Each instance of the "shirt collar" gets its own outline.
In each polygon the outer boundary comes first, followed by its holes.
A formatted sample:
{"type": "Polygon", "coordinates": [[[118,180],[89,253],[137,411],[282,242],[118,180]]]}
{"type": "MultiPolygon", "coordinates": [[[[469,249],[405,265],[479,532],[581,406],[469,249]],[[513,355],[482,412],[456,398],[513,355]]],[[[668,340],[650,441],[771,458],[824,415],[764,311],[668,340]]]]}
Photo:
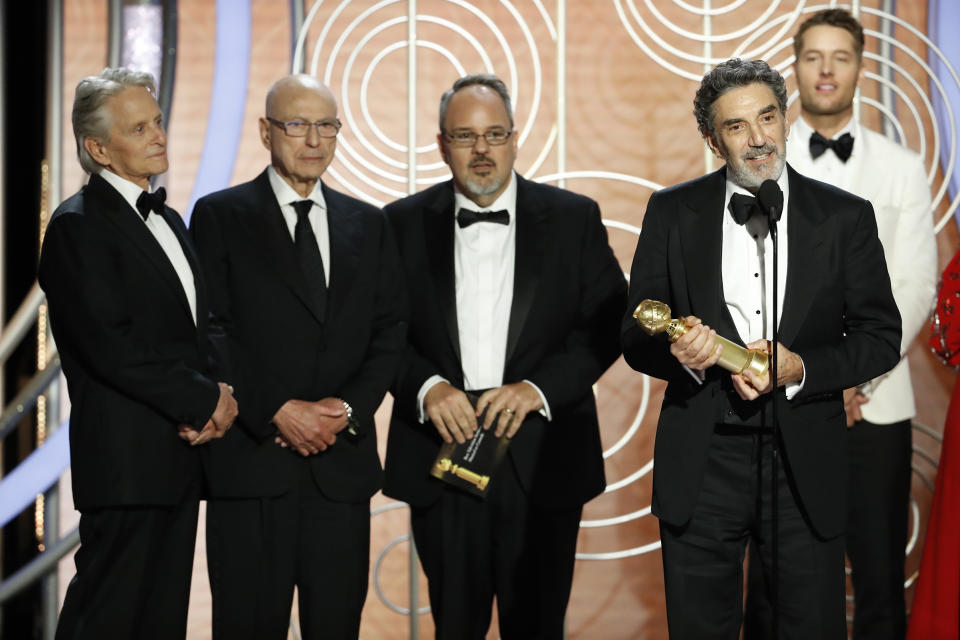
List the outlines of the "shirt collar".
{"type": "Polygon", "coordinates": [[[326,209],[325,202],[322,191],[322,183],[320,179],[317,180],[311,193],[305,198],[301,196],[282,178],[273,165],[270,165],[267,170],[270,184],[273,192],[280,206],[289,205],[302,200],[310,200],[316,205],[322,209],[326,209]]]}
{"type": "Polygon", "coordinates": [[[106,168],[103,168],[97,173],[116,190],[130,206],[133,211],[139,214],[136,205],[137,201],[144,190],[138,185],[120,176],[106,168]]]}
{"type": "Polygon", "coordinates": [[[517,179],[514,170],[510,175],[510,181],[503,193],[488,207],[480,207],[461,192],[454,182],[454,214],[462,208],[485,212],[492,211],[507,210],[510,215],[510,225],[514,224],[515,219],[517,188],[517,179]]]}

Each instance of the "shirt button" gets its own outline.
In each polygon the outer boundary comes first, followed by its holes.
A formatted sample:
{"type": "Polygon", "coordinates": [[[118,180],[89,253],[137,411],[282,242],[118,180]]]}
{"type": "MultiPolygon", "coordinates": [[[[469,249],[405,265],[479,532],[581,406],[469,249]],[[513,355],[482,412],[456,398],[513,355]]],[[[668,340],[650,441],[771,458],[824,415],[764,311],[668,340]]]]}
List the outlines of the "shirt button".
{"type": "Polygon", "coordinates": [[[755,273],[754,275],[755,277],[759,277],[759,273],[755,273]]]}
{"type": "Polygon", "coordinates": [[[756,315],[760,315],[761,313],[761,311],[760,310],[756,310],[756,315]]]}

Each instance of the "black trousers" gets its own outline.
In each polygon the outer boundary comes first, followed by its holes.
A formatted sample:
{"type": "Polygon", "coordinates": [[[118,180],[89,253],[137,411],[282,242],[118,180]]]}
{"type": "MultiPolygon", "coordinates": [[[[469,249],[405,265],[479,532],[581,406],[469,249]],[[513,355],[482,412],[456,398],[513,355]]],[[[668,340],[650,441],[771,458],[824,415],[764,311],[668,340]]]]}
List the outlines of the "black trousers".
{"type": "Polygon", "coordinates": [[[56,632],[56,640],[101,640],[105,639],[156,640],[182,639],[186,637],[188,607],[199,504],[199,480],[179,505],[172,507],[145,506],[108,508],[81,512],[79,528],[81,544],[75,555],[76,573],[68,587],[56,632]]]}
{"type": "Polygon", "coordinates": [[[370,520],[369,503],[341,503],[328,500],[316,486],[306,461],[291,457],[291,463],[301,465],[296,489],[277,497],[242,499],[217,499],[208,501],[207,520],[208,565],[213,601],[213,639],[218,640],[286,640],[295,585],[297,589],[301,634],[304,639],[357,640],[368,583],[370,520]]]}
{"type": "MultiPolygon", "coordinates": [[[[713,434],[702,489],[691,520],[681,527],[660,522],[668,624],[671,640],[738,640],[742,619],[743,562],[748,542],[757,549],[762,575],[770,576],[773,559],[771,545],[772,518],[770,453],[772,437],[771,432],[742,427],[718,426],[713,434]]],[[[844,601],[843,538],[821,539],[812,531],[796,501],[789,477],[788,460],[781,457],[778,478],[778,538],[779,554],[778,589],[780,638],[791,640],[828,640],[845,638],[844,601]]]]}
{"type": "Polygon", "coordinates": [[[573,577],[576,543],[582,507],[544,511],[531,504],[521,486],[511,463],[505,461],[498,471],[486,500],[447,486],[440,499],[428,508],[412,508],[411,519],[416,545],[427,580],[437,640],[483,640],[490,626],[493,601],[496,596],[500,636],[504,640],[560,640],[573,577]]]}
{"type": "MultiPolygon", "coordinates": [[[[853,640],[904,640],[906,629],[904,590],[904,557],[907,538],[912,454],[911,424],[909,420],[881,426],[861,420],[848,429],[849,481],[849,502],[846,552],[850,563],[855,605],[853,640]]],[[[769,628],[771,616],[769,601],[763,595],[763,577],[751,567],[749,577],[750,591],[747,602],[746,640],[754,640],[766,637],[761,630],[769,628]]],[[[751,566],[754,562],[754,555],[751,551],[751,566]]]]}

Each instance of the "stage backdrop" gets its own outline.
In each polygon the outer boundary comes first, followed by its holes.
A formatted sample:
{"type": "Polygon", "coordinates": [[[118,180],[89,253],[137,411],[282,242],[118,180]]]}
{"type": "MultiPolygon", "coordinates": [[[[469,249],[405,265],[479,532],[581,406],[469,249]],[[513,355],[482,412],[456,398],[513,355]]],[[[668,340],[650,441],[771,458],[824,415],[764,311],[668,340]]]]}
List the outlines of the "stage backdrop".
{"type": "MultiPolygon", "coordinates": [[[[169,117],[170,172],[163,178],[173,205],[188,219],[192,202],[202,194],[255,177],[269,161],[256,133],[266,91],[275,78],[300,69],[327,81],[338,97],[343,123],[337,157],[324,179],[329,185],[380,205],[448,178],[435,143],[438,97],[459,75],[487,70],[503,77],[514,96],[520,147],[517,169],[525,176],[585,193],[599,201],[617,258],[627,271],[648,198],[655,189],[696,177],[713,167],[691,116],[692,97],[704,69],[728,57],[766,58],[784,72],[793,94],[791,37],[803,15],[827,5],[801,1],[751,0],[694,3],[641,0],[573,1],[418,0],[309,1],[294,10],[281,0],[190,0],[177,6],[175,61],[169,117]]],[[[664,384],[631,371],[620,359],[597,385],[609,490],[586,507],[567,627],[569,638],[666,639],[657,522],[649,513],[653,440],[664,384]]],[[[925,65],[938,56],[925,39],[927,2],[892,3],[875,0],[858,3],[868,35],[866,66],[870,72],[861,97],[861,118],[869,127],[885,130],[925,157],[936,202],[941,266],[954,254],[957,236],[937,157],[952,158],[957,145],[951,131],[935,132],[929,97],[938,94],[925,65]],[[896,4],[894,15],[885,15],[882,8],[896,4]]],[[[389,640],[409,637],[408,518],[406,507],[378,495],[374,500],[371,589],[364,614],[362,638],[389,640]]],[[[919,407],[917,422],[930,430],[917,430],[912,535],[907,554],[908,576],[917,568],[947,398],[955,377],[929,354],[922,334],[910,354],[919,407]]],[[[64,131],[70,132],[69,111],[77,81],[108,64],[106,0],[66,0],[64,27],[64,131]]],[[[125,38],[148,63],[164,52],[142,39],[156,36],[158,4],[125,7],[125,38]]],[[[190,617],[190,639],[208,638],[210,609],[201,523],[190,617]]],[[[63,141],[65,197],[84,182],[69,133],[63,141]]],[[[433,637],[429,614],[419,613],[419,638],[433,637]]],[[[62,521],[65,532],[77,522],[67,496],[62,521]]],[[[382,452],[390,398],[378,415],[382,452]]],[[[61,564],[62,584],[74,573],[69,558],[61,564]]],[[[427,606],[425,582],[420,577],[420,607],[427,606]]],[[[61,484],[69,497],[69,473],[61,484]]]]}

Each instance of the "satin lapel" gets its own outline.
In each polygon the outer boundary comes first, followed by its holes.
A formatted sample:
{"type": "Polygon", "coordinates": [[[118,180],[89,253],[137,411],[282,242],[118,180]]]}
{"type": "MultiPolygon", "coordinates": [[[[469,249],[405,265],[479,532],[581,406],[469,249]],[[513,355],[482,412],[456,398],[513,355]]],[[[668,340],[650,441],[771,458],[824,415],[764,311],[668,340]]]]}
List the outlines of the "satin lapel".
{"type": "Polygon", "coordinates": [[[735,324],[724,301],[722,278],[722,258],[723,218],[726,172],[722,169],[709,176],[701,188],[694,191],[693,196],[686,204],[687,210],[682,212],[683,218],[679,226],[679,240],[681,244],[691,311],[723,336],[734,341],[740,340],[735,324]]]}
{"type": "Polygon", "coordinates": [[[327,206],[327,216],[329,235],[330,256],[329,271],[329,285],[327,297],[327,314],[331,314],[331,309],[340,309],[344,307],[344,301],[348,295],[359,268],[362,230],[359,218],[351,211],[348,202],[322,184],[323,195],[327,206]]]}
{"type": "Polygon", "coordinates": [[[275,270],[280,278],[312,313],[319,323],[323,323],[324,319],[311,295],[307,291],[295,254],[294,244],[270,184],[267,173],[263,171],[253,183],[254,193],[250,201],[243,209],[243,214],[240,218],[254,245],[259,249],[263,261],[271,268],[275,270]]]}
{"type": "Polygon", "coordinates": [[[119,193],[98,175],[92,175],[85,192],[85,197],[90,198],[93,205],[91,209],[100,213],[124,235],[130,240],[130,244],[138,249],[172,293],[180,302],[188,317],[192,315],[182,284],[166,254],[155,237],[119,193]]]}
{"type": "Polygon", "coordinates": [[[439,191],[442,195],[426,208],[423,215],[425,245],[433,283],[443,322],[460,366],[461,360],[456,305],[456,295],[454,253],[454,203],[452,183],[449,188],[439,191]]]}
{"type": "Polygon", "coordinates": [[[508,330],[505,363],[509,363],[514,352],[533,303],[537,289],[543,259],[547,213],[540,202],[533,195],[527,182],[515,175],[518,181],[517,188],[514,287],[508,330]]]}
{"type": "Polygon", "coordinates": [[[779,340],[788,347],[799,332],[817,289],[825,276],[822,272],[824,261],[817,256],[824,239],[819,227],[828,215],[810,194],[800,175],[788,167],[790,188],[788,207],[788,257],[787,276],[782,316],[779,327],[779,340]]]}

